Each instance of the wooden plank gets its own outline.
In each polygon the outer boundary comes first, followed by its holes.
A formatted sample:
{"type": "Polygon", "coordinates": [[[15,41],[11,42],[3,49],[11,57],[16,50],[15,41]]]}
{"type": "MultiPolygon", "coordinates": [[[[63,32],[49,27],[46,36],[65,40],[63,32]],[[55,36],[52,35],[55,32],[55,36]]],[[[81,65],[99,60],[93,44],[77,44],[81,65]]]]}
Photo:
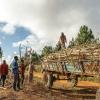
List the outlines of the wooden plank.
{"type": "Polygon", "coordinates": [[[72,96],[85,97],[96,97],[96,94],[81,94],[71,93],[67,93],[68,96],[72,96]]]}
{"type": "Polygon", "coordinates": [[[82,73],[69,72],[59,72],[52,70],[46,70],[46,72],[51,72],[55,74],[64,75],[64,76],[69,74],[74,75],[81,77],[81,76],[92,77],[97,76],[94,74],[82,73]]]}

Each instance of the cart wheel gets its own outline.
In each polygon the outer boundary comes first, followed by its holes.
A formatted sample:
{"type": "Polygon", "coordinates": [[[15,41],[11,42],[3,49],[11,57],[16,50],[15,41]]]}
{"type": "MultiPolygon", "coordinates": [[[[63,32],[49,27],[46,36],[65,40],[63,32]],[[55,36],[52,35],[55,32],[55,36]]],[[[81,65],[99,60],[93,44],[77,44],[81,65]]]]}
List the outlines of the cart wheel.
{"type": "Polygon", "coordinates": [[[59,79],[59,74],[57,74],[56,79],[59,80],[60,78],[59,79]]]}
{"type": "Polygon", "coordinates": [[[71,87],[76,87],[78,82],[78,78],[76,77],[77,78],[72,78],[71,81],[71,87]]]}
{"type": "Polygon", "coordinates": [[[47,74],[47,79],[45,84],[47,88],[51,88],[53,85],[53,74],[49,73],[51,74],[47,74]]]}
{"type": "Polygon", "coordinates": [[[48,78],[48,74],[45,70],[43,73],[43,79],[42,77],[44,84],[47,84],[48,78]]]}

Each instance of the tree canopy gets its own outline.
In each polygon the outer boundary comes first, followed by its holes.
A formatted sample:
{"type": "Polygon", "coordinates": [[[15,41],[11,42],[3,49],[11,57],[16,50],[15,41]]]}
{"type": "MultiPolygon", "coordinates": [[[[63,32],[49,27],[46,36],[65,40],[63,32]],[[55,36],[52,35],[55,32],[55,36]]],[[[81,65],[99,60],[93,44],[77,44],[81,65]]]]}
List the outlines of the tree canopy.
{"type": "Polygon", "coordinates": [[[39,61],[40,56],[38,56],[40,55],[35,52],[32,53],[32,59],[31,57],[32,61],[39,61]]]}
{"type": "Polygon", "coordinates": [[[70,42],[69,46],[73,46],[77,44],[78,45],[86,43],[92,43],[90,42],[95,41],[95,38],[91,29],[87,28],[89,27],[85,25],[83,26],[81,26],[78,33],[77,37],[74,39],[73,37],[72,40],[70,42]]]}
{"type": "Polygon", "coordinates": [[[42,51],[42,55],[45,56],[43,55],[47,55],[53,52],[53,47],[51,46],[45,46],[42,51]]]}

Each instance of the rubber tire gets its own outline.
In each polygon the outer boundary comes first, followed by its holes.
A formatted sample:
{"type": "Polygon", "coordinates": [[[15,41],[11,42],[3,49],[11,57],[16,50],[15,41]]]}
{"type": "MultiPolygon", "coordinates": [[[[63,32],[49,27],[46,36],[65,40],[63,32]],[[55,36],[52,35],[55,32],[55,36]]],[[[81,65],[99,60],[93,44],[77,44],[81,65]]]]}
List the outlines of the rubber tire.
{"type": "Polygon", "coordinates": [[[76,77],[77,78],[72,78],[71,81],[71,87],[76,87],[78,82],[78,78],[76,77]]]}
{"type": "Polygon", "coordinates": [[[47,76],[48,74],[45,70],[43,73],[43,80],[44,84],[46,84],[48,79],[47,76]]]}
{"type": "Polygon", "coordinates": [[[53,74],[48,74],[47,76],[47,80],[46,87],[50,89],[53,85],[53,74]]]}

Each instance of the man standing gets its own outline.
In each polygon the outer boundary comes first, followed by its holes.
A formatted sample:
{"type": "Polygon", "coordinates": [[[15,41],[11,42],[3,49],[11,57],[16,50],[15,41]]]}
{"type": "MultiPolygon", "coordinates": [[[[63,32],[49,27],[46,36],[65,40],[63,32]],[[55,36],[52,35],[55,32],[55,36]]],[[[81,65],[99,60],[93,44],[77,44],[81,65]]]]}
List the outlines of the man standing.
{"type": "Polygon", "coordinates": [[[21,84],[23,85],[24,80],[25,76],[25,66],[24,61],[25,60],[21,59],[20,69],[21,79],[21,84]]]}
{"type": "Polygon", "coordinates": [[[3,60],[3,64],[1,64],[0,72],[1,76],[1,82],[3,87],[4,87],[7,74],[8,74],[8,65],[7,65],[5,60],[3,60]]]}
{"type": "Polygon", "coordinates": [[[12,64],[12,70],[14,77],[13,89],[16,91],[16,86],[19,90],[20,88],[20,84],[19,71],[18,61],[18,57],[16,56],[15,56],[13,61],[12,64]]]}
{"type": "Polygon", "coordinates": [[[61,49],[66,48],[65,43],[67,43],[66,37],[62,31],[59,41],[59,43],[61,47],[61,49]]]}
{"type": "Polygon", "coordinates": [[[31,63],[29,65],[29,82],[30,84],[33,80],[33,77],[34,65],[32,60],[31,63]]]}

